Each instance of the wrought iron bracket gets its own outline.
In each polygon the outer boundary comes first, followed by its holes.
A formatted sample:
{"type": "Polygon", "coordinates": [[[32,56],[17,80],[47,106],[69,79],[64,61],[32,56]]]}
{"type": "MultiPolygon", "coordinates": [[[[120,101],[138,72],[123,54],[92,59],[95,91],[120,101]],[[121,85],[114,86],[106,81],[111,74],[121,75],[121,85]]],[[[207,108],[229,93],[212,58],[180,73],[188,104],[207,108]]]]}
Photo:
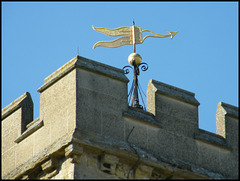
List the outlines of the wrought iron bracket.
{"type": "Polygon", "coordinates": [[[128,96],[132,97],[131,105],[132,107],[136,107],[142,109],[143,109],[143,106],[139,104],[139,100],[138,95],[139,88],[138,77],[140,74],[139,68],[143,71],[149,70],[148,69],[148,64],[143,62],[138,65],[135,64],[135,61],[133,61],[133,66],[129,66],[129,65],[123,67],[122,69],[124,70],[124,74],[128,74],[130,71],[130,69],[134,70],[134,76],[131,90],[130,91],[128,96]]]}

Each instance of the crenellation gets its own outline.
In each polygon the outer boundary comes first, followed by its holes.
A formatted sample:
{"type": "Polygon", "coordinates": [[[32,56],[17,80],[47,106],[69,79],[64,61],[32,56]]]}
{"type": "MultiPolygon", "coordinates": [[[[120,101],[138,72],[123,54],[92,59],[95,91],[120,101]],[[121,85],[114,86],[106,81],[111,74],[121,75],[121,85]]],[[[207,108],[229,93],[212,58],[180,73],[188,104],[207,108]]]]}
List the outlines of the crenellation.
{"type": "Polygon", "coordinates": [[[231,147],[226,143],[226,139],[225,139],[221,136],[207,131],[205,130],[199,129],[199,132],[195,134],[194,138],[199,141],[200,141],[216,146],[223,148],[227,150],[230,150],[231,152],[231,147]]]}
{"type": "Polygon", "coordinates": [[[155,115],[155,120],[161,123],[162,127],[167,130],[176,134],[184,135],[189,137],[193,137],[194,133],[198,131],[198,106],[199,104],[197,100],[195,99],[194,94],[183,90],[154,80],[150,80],[148,86],[147,95],[148,111],[155,115]]]}
{"type": "Polygon", "coordinates": [[[44,125],[43,121],[38,118],[36,119],[27,125],[27,130],[20,135],[14,142],[18,143],[20,142],[27,137],[32,134],[39,129],[44,125]]]}
{"type": "Polygon", "coordinates": [[[40,96],[40,116],[33,121],[33,104],[29,92],[25,93],[2,110],[2,179],[92,179],[97,178],[114,179],[238,179],[238,141],[238,108],[222,102],[218,104],[216,115],[217,133],[211,133],[199,128],[198,111],[199,104],[194,93],[154,80],[149,81],[147,92],[147,111],[129,106],[127,85],[129,81],[122,70],[82,57],[76,56],[45,79],[45,83],[38,89],[40,96]]]}
{"type": "Polygon", "coordinates": [[[191,92],[175,87],[158,81],[152,79],[148,82],[154,85],[156,87],[157,93],[171,97],[175,99],[177,99],[190,104],[197,105],[197,106],[201,104],[194,98],[195,94],[191,92]]]}
{"type": "Polygon", "coordinates": [[[219,102],[217,109],[216,115],[217,133],[219,135],[226,139],[226,143],[232,148],[234,152],[237,151],[238,151],[239,141],[239,128],[238,130],[239,123],[238,112],[238,108],[228,104],[221,102],[219,102]]]}
{"type": "Polygon", "coordinates": [[[31,96],[29,92],[26,92],[10,104],[4,108],[2,110],[2,121],[4,121],[4,119],[8,117],[13,113],[19,109],[20,109],[21,113],[21,119],[20,126],[21,124],[20,132],[22,133],[28,128],[26,127],[32,120],[33,122],[33,104],[31,96]]]}

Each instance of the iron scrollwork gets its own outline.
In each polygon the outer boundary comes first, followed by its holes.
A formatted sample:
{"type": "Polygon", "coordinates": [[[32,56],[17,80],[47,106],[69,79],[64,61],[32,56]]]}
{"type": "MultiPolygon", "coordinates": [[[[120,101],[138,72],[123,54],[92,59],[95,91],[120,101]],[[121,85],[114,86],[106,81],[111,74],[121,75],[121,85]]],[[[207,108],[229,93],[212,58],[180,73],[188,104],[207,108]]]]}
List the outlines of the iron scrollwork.
{"type": "Polygon", "coordinates": [[[122,69],[124,70],[124,74],[128,74],[130,71],[130,69],[128,68],[134,69],[132,67],[127,65],[126,67],[125,65],[122,69]]]}
{"type": "MultiPolygon", "coordinates": [[[[148,64],[146,63],[142,63],[137,66],[140,67],[142,71],[144,71],[148,70],[148,64]]],[[[122,69],[124,70],[124,74],[128,74],[130,72],[130,68],[133,69],[132,67],[127,65],[128,66],[124,66],[122,69]]]]}
{"type": "Polygon", "coordinates": [[[148,70],[148,64],[147,63],[141,63],[141,64],[139,64],[139,66],[141,68],[142,71],[145,71],[148,70]],[[141,66],[141,67],[140,66],[141,66]]]}

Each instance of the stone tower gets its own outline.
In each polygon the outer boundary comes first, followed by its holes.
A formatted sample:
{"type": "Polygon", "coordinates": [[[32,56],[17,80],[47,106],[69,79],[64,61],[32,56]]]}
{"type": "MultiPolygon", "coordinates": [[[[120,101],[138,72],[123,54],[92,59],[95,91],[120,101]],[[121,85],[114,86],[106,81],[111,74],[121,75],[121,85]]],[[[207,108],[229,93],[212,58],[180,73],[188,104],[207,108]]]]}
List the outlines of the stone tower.
{"type": "Polygon", "coordinates": [[[29,92],[25,93],[2,110],[2,179],[69,179],[92,178],[128,178],[133,179],[137,178],[166,179],[187,178],[191,179],[200,178],[211,178],[234,179],[238,178],[238,108],[222,102],[218,103],[216,117],[217,135],[198,128],[198,109],[199,103],[195,98],[193,93],[150,79],[147,91],[147,111],[128,106],[128,94],[127,85],[129,81],[122,70],[91,60],[77,56],[46,78],[44,83],[38,90],[40,94],[40,116],[33,121],[33,103],[29,92]]]}

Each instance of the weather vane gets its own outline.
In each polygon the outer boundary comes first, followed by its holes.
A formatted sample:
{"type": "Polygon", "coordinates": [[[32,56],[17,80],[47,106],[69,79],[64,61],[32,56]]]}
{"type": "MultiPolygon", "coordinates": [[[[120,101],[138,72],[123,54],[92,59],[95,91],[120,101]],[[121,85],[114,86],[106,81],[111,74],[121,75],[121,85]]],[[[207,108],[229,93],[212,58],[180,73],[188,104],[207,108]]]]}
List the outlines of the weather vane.
{"type": "MultiPolygon", "coordinates": [[[[137,26],[135,26],[135,23],[133,19],[133,26],[131,27],[127,27],[125,26],[114,29],[110,29],[102,27],[96,27],[92,26],[95,31],[102,33],[109,36],[118,36],[125,35],[112,41],[100,41],[94,44],[93,49],[100,46],[110,48],[116,48],[125,45],[133,45],[133,49],[134,53],[130,54],[128,58],[128,63],[134,67],[134,78],[133,82],[132,87],[129,94],[131,99],[132,92],[133,90],[133,96],[131,104],[132,107],[143,108],[139,103],[138,94],[138,90],[141,93],[139,89],[138,83],[139,67],[142,66],[140,70],[145,71],[149,68],[148,67],[147,63],[141,63],[142,59],[142,57],[137,53],[136,52],[136,44],[142,44],[146,38],[150,37],[161,38],[171,37],[171,40],[177,33],[178,32],[168,31],[167,31],[169,34],[164,35],[152,32],[153,31],[147,30],[141,30],[141,27],[137,26]],[[142,33],[144,32],[149,32],[153,34],[155,35],[148,35],[143,38],[142,33]]],[[[123,69],[125,74],[129,74],[129,69],[126,68],[133,68],[130,66],[124,66],[123,69]]]]}

